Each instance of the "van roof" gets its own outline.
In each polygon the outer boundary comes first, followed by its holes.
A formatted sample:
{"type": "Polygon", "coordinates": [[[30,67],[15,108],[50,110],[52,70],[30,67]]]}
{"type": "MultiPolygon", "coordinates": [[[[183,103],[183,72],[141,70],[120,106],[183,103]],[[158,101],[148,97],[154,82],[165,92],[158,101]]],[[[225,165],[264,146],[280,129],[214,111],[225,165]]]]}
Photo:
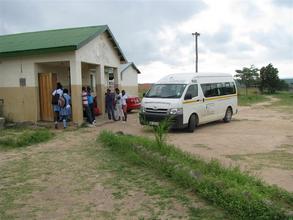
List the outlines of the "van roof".
{"type": "Polygon", "coordinates": [[[171,74],[164,77],[157,82],[160,83],[189,83],[193,81],[191,80],[196,80],[212,78],[216,78],[220,77],[220,78],[224,77],[227,78],[232,78],[232,75],[227,73],[174,73],[176,74],[171,74]]]}

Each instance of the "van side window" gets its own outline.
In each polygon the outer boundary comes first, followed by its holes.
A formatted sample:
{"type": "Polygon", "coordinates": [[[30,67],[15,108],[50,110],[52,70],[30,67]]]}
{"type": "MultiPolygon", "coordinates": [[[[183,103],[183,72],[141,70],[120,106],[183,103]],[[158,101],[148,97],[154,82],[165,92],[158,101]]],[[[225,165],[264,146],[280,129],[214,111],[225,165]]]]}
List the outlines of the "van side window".
{"type": "Polygon", "coordinates": [[[185,93],[188,94],[188,93],[192,95],[192,98],[195,97],[199,96],[198,95],[198,86],[196,85],[190,85],[188,88],[187,92],[185,93]]]}
{"type": "Polygon", "coordinates": [[[212,84],[201,84],[202,89],[205,97],[212,97],[213,95],[212,84]]]}
{"type": "Polygon", "coordinates": [[[236,88],[234,82],[225,82],[223,83],[217,83],[201,84],[201,87],[205,97],[212,97],[225,95],[234,94],[236,93],[236,88]]]}
{"type": "Polygon", "coordinates": [[[230,82],[230,87],[232,88],[231,91],[232,93],[230,94],[235,94],[236,93],[236,89],[235,84],[234,82],[230,82]]]}

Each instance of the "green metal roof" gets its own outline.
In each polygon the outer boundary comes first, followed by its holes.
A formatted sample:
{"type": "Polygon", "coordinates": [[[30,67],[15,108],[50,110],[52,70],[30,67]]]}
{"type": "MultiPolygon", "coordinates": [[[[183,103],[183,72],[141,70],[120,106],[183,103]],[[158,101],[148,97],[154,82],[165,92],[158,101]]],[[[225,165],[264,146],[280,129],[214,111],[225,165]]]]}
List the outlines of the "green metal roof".
{"type": "Polygon", "coordinates": [[[42,53],[55,52],[70,51],[79,49],[81,47],[103,32],[107,32],[110,40],[114,44],[114,48],[118,50],[117,51],[121,61],[126,62],[126,59],[113,35],[107,25],[103,25],[99,26],[94,26],[64,29],[52,30],[33,32],[5,35],[0,36],[0,57],[4,57],[21,55],[44,54],[42,53]]]}

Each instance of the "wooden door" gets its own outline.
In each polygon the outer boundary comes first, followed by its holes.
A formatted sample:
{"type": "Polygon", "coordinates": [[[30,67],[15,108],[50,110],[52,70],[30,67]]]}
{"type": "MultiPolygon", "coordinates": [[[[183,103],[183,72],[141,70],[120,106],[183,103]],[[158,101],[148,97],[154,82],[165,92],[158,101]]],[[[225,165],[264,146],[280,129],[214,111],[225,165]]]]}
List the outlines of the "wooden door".
{"type": "Polygon", "coordinates": [[[51,105],[52,97],[53,85],[57,84],[55,82],[56,80],[57,82],[57,78],[56,74],[48,73],[39,73],[38,77],[39,83],[39,93],[40,113],[40,117],[41,121],[54,121],[54,117],[52,103],[51,105]],[[55,84],[53,84],[53,80],[54,81],[55,84]]]}

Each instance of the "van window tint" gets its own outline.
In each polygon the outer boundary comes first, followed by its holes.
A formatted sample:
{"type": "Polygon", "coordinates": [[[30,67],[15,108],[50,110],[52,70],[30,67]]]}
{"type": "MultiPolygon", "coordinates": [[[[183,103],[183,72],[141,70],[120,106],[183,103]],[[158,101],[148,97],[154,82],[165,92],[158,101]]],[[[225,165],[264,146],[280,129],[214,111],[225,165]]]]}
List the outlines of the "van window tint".
{"type": "Polygon", "coordinates": [[[223,83],[217,83],[201,84],[201,87],[205,97],[211,97],[224,95],[235,94],[236,92],[236,88],[234,82],[225,82],[223,83]]]}
{"type": "Polygon", "coordinates": [[[195,97],[199,96],[198,95],[198,86],[196,85],[190,85],[188,88],[188,89],[186,93],[187,94],[191,94],[193,99],[194,96],[195,97]]]}

